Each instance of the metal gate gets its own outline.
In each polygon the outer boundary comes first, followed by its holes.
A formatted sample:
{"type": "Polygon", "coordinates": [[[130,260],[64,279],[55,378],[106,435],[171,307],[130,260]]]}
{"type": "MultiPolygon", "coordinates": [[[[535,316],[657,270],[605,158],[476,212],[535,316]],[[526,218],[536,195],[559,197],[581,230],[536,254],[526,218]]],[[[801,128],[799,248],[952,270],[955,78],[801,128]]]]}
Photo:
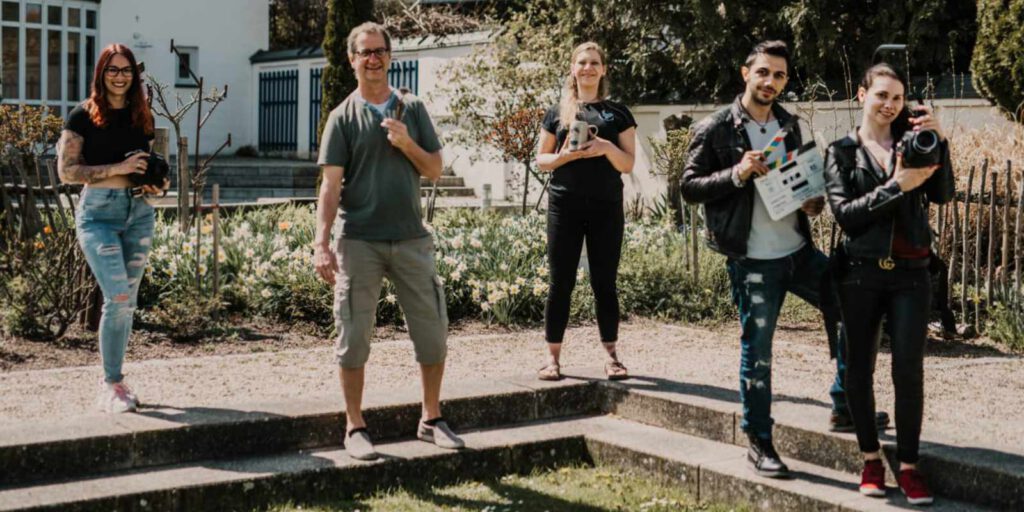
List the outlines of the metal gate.
{"type": "Polygon", "coordinates": [[[395,88],[406,87],[414,94],[418,94],[418,60],[408,60],[406,61],[393,61],[390,66],[388,72],[388,81],[391,86],[395,88]]]}
{"type": "Polygon", "coordinates": [[[259,151],[297,151],[298,96],[298,70],[292,70],[260,72],[259,80],[259,151]]]}
{"type": "Polygon", "coordinates": [[[315,155],[318,151],[319,143],[318,131],[321,117],[322,89],[321,85],[323,72],[323,68],[312,68],[310,71],[310,96],[309,117],[310,121],[309,126],[309,144],[310,152],[315,155]]]}

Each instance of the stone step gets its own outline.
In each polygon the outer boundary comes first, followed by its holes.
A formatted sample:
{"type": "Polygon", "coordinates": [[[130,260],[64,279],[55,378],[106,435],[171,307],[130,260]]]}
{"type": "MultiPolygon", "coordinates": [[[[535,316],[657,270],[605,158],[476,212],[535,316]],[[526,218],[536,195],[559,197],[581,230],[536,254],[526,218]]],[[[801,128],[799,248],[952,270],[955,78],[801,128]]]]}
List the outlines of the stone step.
{"type": "MultiPolygon", "coordinates": [[[[746,436],[739,428],[741,417],[738,392],[662,379],[645,379],[602,384],[604,402],[601,410],[630,420],[711,440],[747,446],[746,436]]],[[[1024,456],[992,448],[962,447],[924,437],[921,444],[919,465],[926,475],[933,492],[946,498],[972,502],[1007,510],[1024,510],[1024,456]]],[[[859,475],[862,465],[859,449],[854,433],[831,433],[827,427],[830,409],[827,405],[783,400],[777,398],[771,406],[775,423],[773,435],[775,447],[786,460],[802,461],[846,473],[859,475]]],[[[881,444],[890,464],[895,464],[895,431],[891,428],[880,434],[881,444]]]]}
{"type": "MultiPolygon", "coordinates": [[[[235,404],[229,409],[143,407],[138,414],[92,416],[42,424],[21,424],[0,428],[0,486],[60,479],[79,478],[99,473],[189,462],[206,459],[250,456],[335,445],[341,441],[344,416],[338,406],[338,395],[332,395],[282,403],[235,404]]],[[[445,416],[462,428],[482,428],[557,417],[599,413],[596,384],[571,381],[552,384],[541,383],[522,378],[507,378],[446,388],[445,416]]],[[[366,393],[364,412],[374,438],[382,440],[413,436],[420,409],[416,392],[366,393]]]]}
{"type": "MultiPolygon", "coordinates": [[[[762,477],[753,472],[747,461],[745,448],[608,416],[582,420],[588,453],[595,464],[634,470],[668,484],[680,485],[689,493],[698,497],[702,503],[734,504],[755,510],[788,511],[904,510],[911,507],[897,489],[890,488],[886,498],[869,498],[858,493],[859,475],[844,472],[799,461],[787,461],[794,478],[785,480],[762,477]]],[[[968,503],[939,499],[930,510],[955,511],[973,511],[986,509],[968,503]]]]}
{"type": "MultiPolygon", "coordinates": [[[[232,187],[221,185],[220,190],[221,201],[235,201],[240,200],[255,201],[261,198],[316,198],[316,189],[312,186],[304,188],[282,187],[249,186],[241,187],[232,187]]],[[[473,198],[475,193],[474,189],[467,187],[437,187],[438,197],[454,197],[473,198]]],[[[212,200],[212,187],[209,183],[203,193],[207,201],[212,200]]],[[[431,192],[431,188],[423,187],[421,191],[421,197],[428,197],[431,192]]]]}
{"type": "MultiPolygon", "coordinates": [[[[443,176],[438,179],[438,187],[465,187],[465,181],[462,177],[454,176],[443,176]]],[[[432,183],[426,178],[421,178],[421,187],[428,188],[432,186],[432,183]]]]}
{"type": "MultiPolygon", "coordinates": [[[[0,429],[0,486],[38,486],[54,480],[93,479],[102,474],[152,469],[168,465],[193,464],[197,461],[257,457],[333,446],[340,440],[342,420],[336,395],[286,403],[267,403],[221,409],[176,409],[153,407],[132,415],[75,418],[41,425],[28,424],[0,429]]],[[[600,370],[593,368],[556,383],[538,382],[534,375],[446,385],[446,416],[459,428],[493,428],[528,421],[607,413],[629,422],[669,434],[692,437],[717,446],[716,450],[744,451],[745,438],[738,429],[739,403],[736,391],[654,377],[641,377],[618,383],[604,381],[600,370]]],[[[921,465],[935,493],[945,500],[960,500],[1007,510],[1024,510],[1024,456],[1001,450],[955,446],[928,439],[922,445],[921,465]]],[[[858,477],[861,464],[854,435],[827,432],[828,405],[806,401],[792,402],[780,397],[773,405],[776,444],[788,464],[802,469],[801,480],[820,481],[815,475],[843,474],[845,479],[832,476],[824,479],[849,483],[858,477]]],[[[367,395],[367,416],[374,438],[383,441],[412,436],[419,410],[417,389],[367,395]]],[[[891,459],[895,441],[888,435],[883,437],[883,446],[891,459]]],[[[668,444],[655,443],[653,450],[668,450],[668,444]]]]}
{"type": "MultiPolygon", "coordinates": [[[[439,197],[471,197],[475,196],[475,189],[468,187],[449,186],[449,187],[440,186],[436,189],[439,197]]],[[[422,197],[429,197],[432,191],[432,187],[426,186],[420,189],[422,197]]]]}
{"type": "MultiPolygon", "coordinates": [[[[592,464],[636,471],[671,485],[679,485],[702,502],[736,504],[756,510],[816,511],[821,510],[898,510],[908,506],[894,489],[886,499],[867,498],[856,492],[857,476],[801,462],[791,463],[796,479],[774,480],[758,476],[747,467],[744,448],[611,417],[564,418],[475,431],[463,431],[466,450],[447,451],[413,439],[377,444],[382,459],[367,462],[350,459],[339,446],[259,456],[201,461],[99,475],[87,479],[0,490],[0,510],[250,510],[284,502],[300,504],[311,500],[342,499],[410,482],[441,485],[467,479],[477,480],[574,464],[592,464]]],[[[976,511],[982,507],[941,499],[932,509],[939,511],[976,511]]]]}
{"type": "Polygon", "coordinates": [[[189,511],[212,510],[255,510],[276,503],[298,503],[348,498],[411,481],[444,485],[467,479],[495,478],[509,473],[528,473],[534,470],[587,462],[586,448],[578,426],[573,420],[557,420],[516,427],[463,433],[468,448],[458,451],[444,450],[417,440],[377,443],[381,458],[375,461],[360,461],[350,458],[339,446],[250,457],[224,458],[98,475],[87,479],[0,490],[0,511],[31,510],[37,511],[112,510],[129,511],[174,510],[189,511]]]}

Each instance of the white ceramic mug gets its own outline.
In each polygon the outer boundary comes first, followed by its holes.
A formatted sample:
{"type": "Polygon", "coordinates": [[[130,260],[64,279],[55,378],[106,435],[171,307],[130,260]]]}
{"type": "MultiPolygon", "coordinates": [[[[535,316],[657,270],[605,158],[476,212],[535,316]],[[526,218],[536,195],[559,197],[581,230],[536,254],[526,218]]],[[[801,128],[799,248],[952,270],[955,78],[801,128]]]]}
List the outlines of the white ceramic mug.
{"type": "Polygon", "coordinates": [[[568,146],[571,151],[576,151],[590,140],[597,135],[598,130],[597,126],[588,124],[586,121],[578,120],[571,123],[569,127],[568,138],[568,146]]]}

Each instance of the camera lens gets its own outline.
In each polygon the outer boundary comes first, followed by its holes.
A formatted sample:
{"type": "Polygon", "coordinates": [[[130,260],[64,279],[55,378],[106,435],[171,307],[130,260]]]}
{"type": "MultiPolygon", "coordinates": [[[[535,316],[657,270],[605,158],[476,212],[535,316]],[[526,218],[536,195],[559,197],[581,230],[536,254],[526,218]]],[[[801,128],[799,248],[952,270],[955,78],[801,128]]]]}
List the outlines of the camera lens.
{"type": "Polygon", "coordinates": [[[938,136],[934,131],[926,130],[917,133],[912,142],[914,151],[920,154],[928,154],[935,150],[939,143],[938,136]]]}

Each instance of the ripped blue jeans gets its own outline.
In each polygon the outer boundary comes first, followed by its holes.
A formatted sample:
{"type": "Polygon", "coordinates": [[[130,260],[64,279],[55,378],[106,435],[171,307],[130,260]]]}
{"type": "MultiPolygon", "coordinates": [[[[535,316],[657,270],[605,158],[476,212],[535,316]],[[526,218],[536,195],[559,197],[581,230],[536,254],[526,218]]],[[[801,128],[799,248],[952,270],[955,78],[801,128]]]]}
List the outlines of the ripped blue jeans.
{"type": "Polygon", "coordinates": [[[76,214],[76,228],[78,239],[86,258],[103,294],[102,314],[99,329],[99,342],[106,383],[117,383],[123,379],[122,367],[136,307],[138,291],[146,266],[154,228],[154,209],[141,198],[133,198],[128,189],[85,188],[82,193],[76,214]]]}
{"type": "MultiPolygon", "coordinates": [[[[741,425],[742,431],[770,439],[774,422],[771,416],[772,388],[771,384],[772,342],[777,320],[787,292],[791,292],[820,310],[826,308],[839,308],[835,296],[823,297],[821,285],[828,266],[828,257],[808,244],[796,252],[783,258],[768,260],[742,259],[729,259],[727,265],[733,300],[738,309],[741,327],[740,393],[743,410],[741,425]]],[[[847,408],[845,391],[842,384],[845,380],[844,334],[839,323],[825,327],[834,331],[828,338],[830,343],[837,343],[837,372],[830,391],[834,411],[846,412],[847,408]]]]}

